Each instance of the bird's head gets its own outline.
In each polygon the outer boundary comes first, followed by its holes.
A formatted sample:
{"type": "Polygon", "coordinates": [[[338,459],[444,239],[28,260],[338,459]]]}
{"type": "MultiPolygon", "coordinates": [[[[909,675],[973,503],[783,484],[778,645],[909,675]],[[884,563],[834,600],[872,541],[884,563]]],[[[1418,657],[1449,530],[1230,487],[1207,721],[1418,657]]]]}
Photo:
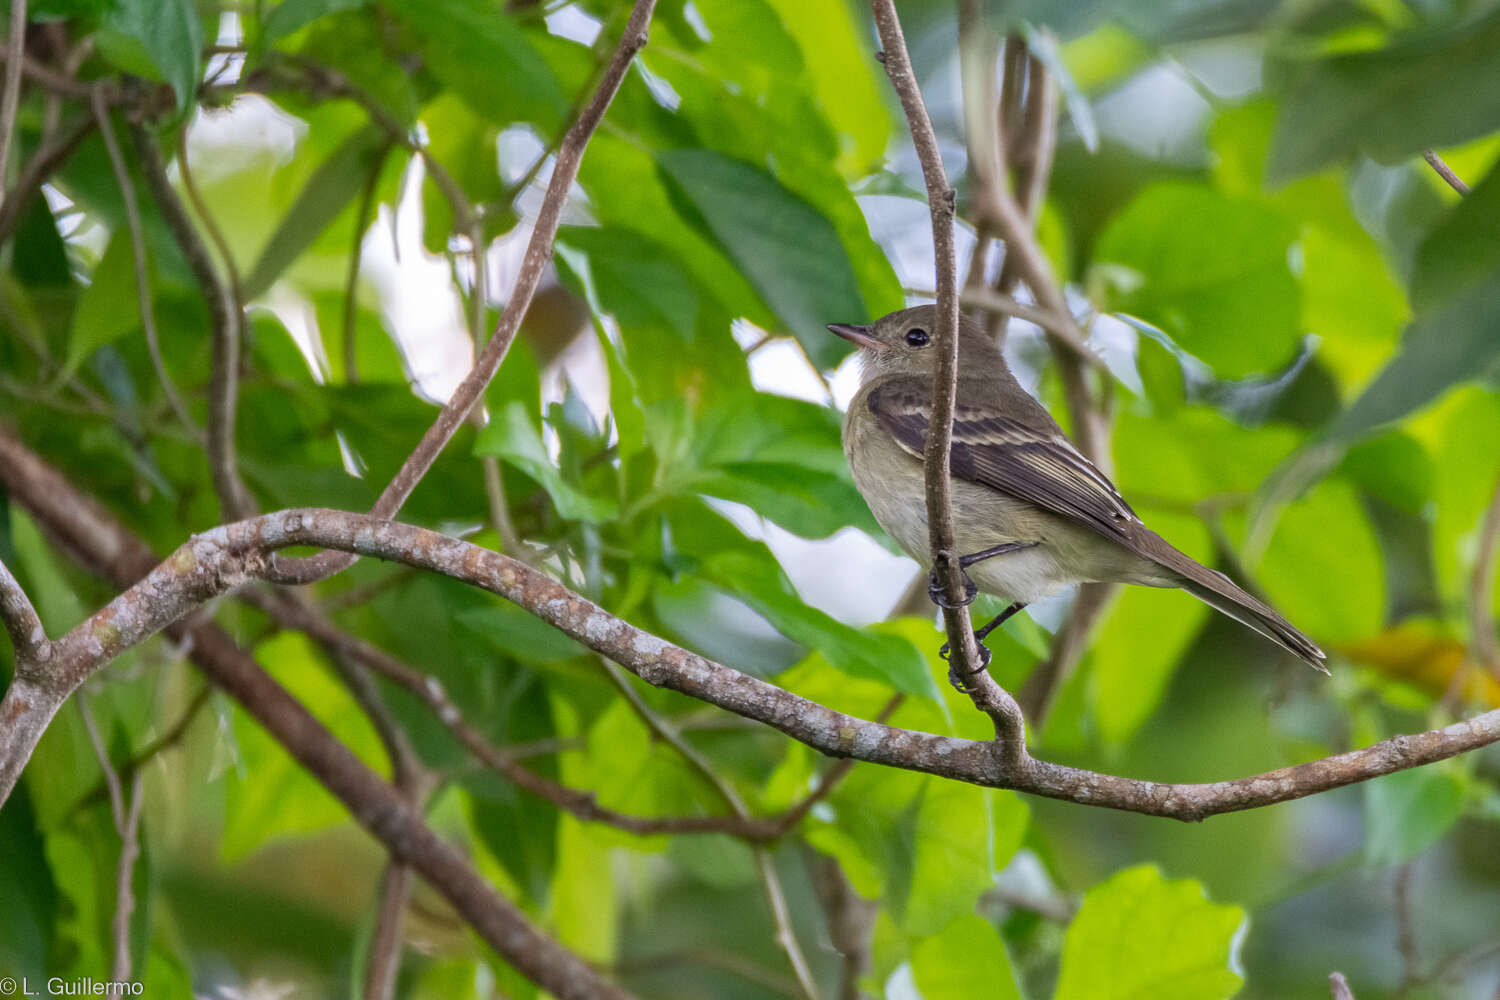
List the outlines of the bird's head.
{"type": "MultiPolygon", "coordinates": [[[[868,325],[836,323],[827,325],[830,331],[855,344],[861,351],[865,380],[888,374],[933,375],[937,364],[934,335],[937,318],[936,306],[924,305],[891,313],[868,325]]],[[[961,315],[959,329],[959,373],[961,377],[968,375],[990,375],[1005,365],[1000,349],[975,323],[961,315]]]]}

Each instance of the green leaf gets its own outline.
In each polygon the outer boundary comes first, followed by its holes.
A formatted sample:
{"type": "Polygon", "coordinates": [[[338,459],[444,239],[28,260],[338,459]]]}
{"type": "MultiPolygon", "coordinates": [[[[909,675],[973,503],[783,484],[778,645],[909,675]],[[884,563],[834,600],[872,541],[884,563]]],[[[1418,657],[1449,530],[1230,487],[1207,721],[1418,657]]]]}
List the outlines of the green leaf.
{"type": "Polygon", "coordinates": [[[476,113],[498,123],[531,120],[550,132],[561,126],[570,105],[550,65],[530,42],[516,19],[485,0],[394,0],[386,5],[403,18],[422,40],[421,50],[427,69],[465,100],[476,113]]]}
{"type": "MultiPolygon", "coordinates": [[[[829,123],[842,140],[838,168],[847,177],[863,176],[886,152],[891,126],[889,107],[884,94],[884,80],[870,54],[864,26],[853,16],[850,6],[840,0],[768,0],[801,48],[806,73],[812,78],[812,89],[829,123]]],[[[740,45],[738,37],[731,44],[740,45]]]]}
{"type": "Polygon", "coordinates": [[[1500,325],[1500,279],[1480,283],[1437,310],[1418,316],[1406,332],[1401,349],[1366,389],[1331,425],[1325,435],[1334,442],[1347,441],[1376,427],[1401,418],[1426,405],[1456,383],[1492,376],[1500,365],[1500,339],[1493,334],[1500,325]]]}
{"type": "Polygon", "coordinates": [[[1365,785],[1365,860],[1372,866],[1383,867],[1404,862],[1426,851],[1452,827],[1462,815],[1468,787],[1461,775],[1451,768],[1440,764],[1408,769],[1372,780],[1365,785]]]}
{"type": "Polygon", "coordinates": [[[44,850],[44,841],[32,808],[28,782],[24,780],[17,784],[0,813],[0,841],[7,846],[0,854],[0,895],[7,902],[0,910],[0,969],[5,974],[28,976],[39,982],[49,967],[48,960],[54,946],[54,926],[60,903],[58,889],[44,850]]]}
{"type": "Polygon", "coordinates": [[[1170,333],[1181,346],[1210,365],[1220,377],[1237,377],[1275,368],[1292,359],[1300,336],[1298,284],[1287,261],[1297,230],[1286,217],[1258,202],[1229,198],[1203,186],[1164,182],[1147,188],[1118,215],[1099,238],[1095,260],[1126,266],[1141,275],[1139,286],[1122,293],[1110,307],[1138,315],[1170,333]]]}
{"type": "Polygon", "coordinates": [[[832,223],[811,204],[790,191],[764,170],[711,150],[687,149],[662,152],[656,157],[664,172],[677,184],[727,254],[735,261],[817,366],[828,369],[849,352],[826,332],[826,324],[842,317],[865,317],[865,303],[848,256],[832,223]]]}
{"type": "Polygon", "coordinates": [[[203,30],[192,0],[118,0],[109,7],[93,37],[105,58],[126,71],[170,84],[176,97],[179,111],[184,110],[193,99],[198,84],[200,52],[203,44],[203,30]]]}
{"type": "Polygon", "coordinates": [[[611,313],[622,326],[657,326],[675,332],[686,342],[694,340],[699,312],[699,294],[668,249],[647,237],[624,228],[562,227],[557,238],[557,256],[561,272],[585,296],[596,313],[611,313]]]}
{"type": "Polygon", "coordinates": [[[1118,595],[1092,645],[1089,697],[1102,741],[1118,746],[1130,738],[1161,702],[1169,682],[1188,647],[1210,612],[1208,607],[1182,591],[1126,586],[1118,595]]]}
{"type": "Polygon", "coordinates": [[[1089,891],[1066,936],[1055,1000],[1226,1000],[1237,992],[1242,979],[1237,971],[1237,939],[1248,917],[1240,907],[1209,903],[1200,884],[1194,880],[1166,881],[1154,867],[1142,866],[1122,871],[1089,891]]]}
{"type": "Polygon", "coordinates": [[[1258,581],[1286,617],[1316,640],[1334,642],[1352,640],[1374,633],[1383,625],[1386,603],[1384,563],[1375,535],[1355,490],[1342,480],[1329,479],[1286,509],[1278,522],[1276,532],[1256,572],[1258,581]]]}
{"type": "Polygon", "coordinates": [[[261,24],[260,44],[265,45],[294,32],[324,16],[366,6],[370,0],[285,0],[270,11],[261,24]]]}
{"type": "Polygon", "coordinates": [[[940,933],[921,941],[913,948],[910,961],[914,978],[924,1000],[968,1000],[980,996],[993,1000],[1023,1000],[1003,941],[993,925],[976,914],[966,914],[957,918],[940,933]]]}
{"type": "Polygon", "coordinates": [[[244,293],[247,300],[264,294],[287,267],[322,234],[359,192],[387,147],[388,141],[375,126],[366,126],[353,133],[312,175],[266,244],[244,281],[244,293]]]}
{"type": "Polygon", "coordinates": [[[614,498],[591,496],[565,479],[562,473],[552,461],[525,404],[515,400],[492,418],[475,442],[475,454],[501,457],[536,480],[551,497],[560,515],[564,518],[602,524],[616,519],[620,511],[614,498]]]}
{"type": "Polygon", "coordinates": [[[1484,282],[1494,283],[1500,278],[1500,173],[1499,167],[1490,171],[1468,194],[1455,204],[1430,232],[1418,249],[1412,281],[1413,306],[1421,313],[1435,309],[1484,282]]]}
{"type": "Polygon", "coordinates": [[[1439,30],[1415,31],[1383,49],[1335,55],[1292,69],[1278,118],[1268,173],[1273,182],[1283,181],[1359,152],[1387,164],[1432,148],[1457,145],[1500,126],[1500,63],[1493,56],[1500,43],[1500,11],[1492,10],[1478,17],[1451,22],[1439,30]]]}
{"type": "MultiPolygon", "coordinates": [[[[71,373],[99,348],[142,326],[135,275],[134,251],[128,234],[122,231],[115,234],[92,273],[92,280],[82,294],[73,316],[65,371],[71,373]]],[[[148,260],[148,279],[152,271],[148,260]]]]}

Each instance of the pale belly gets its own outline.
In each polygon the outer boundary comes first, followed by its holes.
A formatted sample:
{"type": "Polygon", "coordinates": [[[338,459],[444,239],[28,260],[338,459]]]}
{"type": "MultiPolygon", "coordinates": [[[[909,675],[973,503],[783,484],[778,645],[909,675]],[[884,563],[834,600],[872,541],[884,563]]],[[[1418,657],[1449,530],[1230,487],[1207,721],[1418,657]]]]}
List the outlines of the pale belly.
{"type": "MultiPolygon", "coordinates": [[[[1089,531],[984,487],[956,480],[952,494],[956,545],[960,554],[970,554],[1009,542],[1036,542],[1029,548],[984,560],[969,567],[967,573],[979,589],[1008,602],[1032,603],[1074,584],[1095,578],[1085,571],[1089,531]]],[[[861,449],[864,461],[854,459],[847,432],[845,444],[855,482],[877,522],[906,553],[927,569],[931,560],[921,463],[881,433],[861,449]]]]}

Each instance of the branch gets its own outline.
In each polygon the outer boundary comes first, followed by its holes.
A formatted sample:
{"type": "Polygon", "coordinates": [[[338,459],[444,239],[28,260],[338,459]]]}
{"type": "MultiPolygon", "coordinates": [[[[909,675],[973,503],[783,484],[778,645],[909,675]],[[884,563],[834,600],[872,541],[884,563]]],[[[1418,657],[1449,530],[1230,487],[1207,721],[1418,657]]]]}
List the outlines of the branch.
{"type": "Polygon", "coordinates": [[[141,782],[132,779],[128,807],[125,801],[122,783],[101,737],[86,698],[80,698],[78,704],[87,734],[101,768],[108,792],[113,822],[122,842],[116,881],[116,908],[111,924],[114,952],[110,979],[117,981],[129,981],[131,966],[130,939],[130,919],[135,907],[132,883],[134,865],[139,855],[139,816],[141,797],[141,782]]]}
{"type": "MultiPolygon", "coordinates": [[[[671,644],[629,624],[518,560],[424,529],[347,512],[307,509],[285,511],[214,529],[192,539],[137,584],[55,644],[54,659],[68,666],[68,680],[78,682],[128,645],[145,638],[195,605],[269,568],[270,552],[293,545],[312,545],[398,562],[443,574],[503,596],[655,686],[672,689],[764,723],[824,753],[1090,805],[1187,820],[1283,802],[1450,757],[1500,741],[1500,709],[1440,729],[1392,738],[1370,747],[1245,778],[1206,784],[1166,784],[1101,774],[1022,756],[1018,764],[994,744],[910,731],[843,714],[671,644]]],[[[9,488],[15,465],[10,439],[0,435],[0,474],[9,488]]],[[[37,498],[28,488],[11,488],[26,509],[57,503],[55,497],[37,498]]],[[[286,727],[279,718],[265,724],[290,746],[301,741],[283,735],[286,727]]],[[[382,819],[355,814],[380,835],[382,819]]],[[[321,777],[328,768],[321,760],[308,766],[321,777]]],[[[385,796],[395,794],[370,774],[385,796]]],[[[256,670],[258,687],[271,682],[256,670]]],[[[0,759],[0,775],[13,763],[0,759]]],[[[306,712],[294,702],[285,711],[306,712]]],[[[201,644],[206,626],[194,630],[201,644]]],[[[40,518],[54,529],[60,520],[40,518]]]]}
{"type": "Polygon", "coordinates": [[[4,192],[20,99],[21,79],[25,53],[25,38],[27,18],[27,0],[11,0],[11,14],[6,46],[4,88],[0,98],[0,202],[4,201],[4,192]]]}
{"type": "Polygon", "coordinates": [[[30,199],[38,193],[42,185],[53,172],[76,151],[95,124],[94,118],[88,114],[77,119],[67,133],[42,146],[22,169],[15,183],[0,201],[0,245],[8,240],[20,219],[21,211],[30,199]]]}
{"type": "MultiPolygon", "coordinates": [[[[202,624],[189,628],[175,622],[166,631],[176,641],[190,640],[189,657],[222,689],[236,700],[350,811],[354,819],[380,841],[393,856],[419,872],[510,965],[562,1000],[629,1000],[630,995],[534,926],[516,906],[497,893],[458,851],[431,831],[400,793],[371,771],[264,671],[219,626],[202,624]]],[[[222,587],[236,573],[189,565],[193,542],[154,570],[155,556],[106,512],[4,432],[0,430],[0,482],[49,534],[93,571],[122,586],[147,575],[111,605],[73,630],[66,657],[53,656],[64,669],[49,670],[46,687],[17,674],[0,705],[0,805],[5,801],[26,759],[45,726],[75,680],[92,672],[124,641],[160,628],[169,612],[149,610],[158,595],[176,607],[168,583],[192,577],[191,590],[212,578],[222,587]]]]}
{"type": "Polygon", "coordinates": [[[1470,186],[1456,175],[1454,171],[1432,150],[1425,150],[1422,157],[1432,168],[1448,185],[1460,195],[1467,195],[1470,191],[1470,186]]]}
{"type": "Polygon", "coordinates": [[[147,183],[167,225],[184,256],[206,302],[210,316],[212,355],[207,428],[207,449],[211,478],[226,520],[254,515],[258,508],[238,473],[235,445],[235,432],[243,316],[230,285],[220,278],[207,247],[168,178],[165,163],[153,137],[140,124],[132,123],[130,134],[147,183]]]}
{"type": "MultiPolygon", "coordinates": [[[[564,202],[576,178],[585,148],[622,83],[637,52],[646,44],[648,27],[656,0],[636,0],[619,42],[591,100],[568,129],[560,145],[546,193],[511,294],[492,337],[437,418],[374,505],[370,514],[382,518],[394,517],[466,417],[498,369],[514,339],[551,256],[564,202]]],[[[353,560],[334,552],[300,559],[279,561],[276,574],[278,581],[304,583],[325,577],[346,567],[353,560]]]]}
{"type": "Polygon", "coordinates": [[[168,371],[161,350],[148,274],[148,261],[141,217],[135,189],[109,118],[110,113],[102,87],[96,87],[92,93],[92,107],[122,198],[132,250],[134,277],[141,321],[151,363],[164,394],[175,416],[197,438],[202,433],[191,416],[168,371]]]}
{"type": "Polygon", "coordinates": [[[14,659],[18,673],[30,669],[47,659],[50,653],[50,644],[40,619],[28,596],[4,563],[0,561],[0,615],[14,648],[14,659]]]}
{"type": "Polygon", "coordinates": [[[1334,972],[1329,978],[1332,1000],[1356,1000],[1351,990],[1346,979],[1342,973],[1334,972]]]}
{"type": "Polygon", "coordinates": [[[926,183],[936,259],[937,321],[933,335],[939,350],[933,388],[933,413],[923,456],[930,546],[933,558],[933,570],[947,599],[943,615],[952,655],[953,675],[962,681],[973,702],[992,718],[1008,763],[1019,764],[1025,757],[1025,722],[1013,698],[995,683],[983,666],[964,597],[963,574],[955,547],[951,506],[950,453],[957,384],[958,338],[958,294],[953,233],[954,193],[947,183],[936,138],[914,75],[893,0],[872,0],[872,10],[883,49],[882,59],[907,118],[926,183]]]}

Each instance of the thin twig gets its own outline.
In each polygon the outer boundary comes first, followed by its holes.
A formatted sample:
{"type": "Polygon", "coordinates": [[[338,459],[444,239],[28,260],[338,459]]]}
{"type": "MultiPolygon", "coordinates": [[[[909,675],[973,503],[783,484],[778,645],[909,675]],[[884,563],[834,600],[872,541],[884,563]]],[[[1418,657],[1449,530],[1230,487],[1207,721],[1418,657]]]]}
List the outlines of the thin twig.
{"type": "Polygon", "coordinates": [[[10,156],[19,107],[23,65],[24,61],[27,12],[27,0],[11,0],[11,14],[6,47],[6,59],[3,95],[0,95],[0,202],[4,201],[10,156]]]}
{"type": "Polygon", "coordinates": [[[150,359],[164,394],[179,422],[195,436],[203,433],[192,418],[167,369],[161,350],[149,280],[147,252],[135,189],[109,119],[109,111],[102,88],[96,86],[92,92],[92,109],[121,193],[133,255],[135,281],[141,320],[150,359]]]}
{"type": "MultiPolygon", "coordinates": [[[[562,209],[577,174],[584,151],[624,79],[636,55],[647,43],[647,31],[656,0],[636,0],[619,42],[593,96],[569,128],[560,144],[547,190],[513,288],[495,330],[467,376],[454,391],[442,411],[373,506],[371,513],[384,518],[394,517],[481,396],[508,352],[552,255],[555,236],[561,221],[562,209]]],[[[277,577],[284,582],[310,582],[345,568],[351,561],[346,554],[329,553],[294,561],[281,560],[277,577]]]]}
{"type": "Polygon", "coordinates": [[[130,130],[137,157],[162,216],[188,264],[209,311],[212,352],[206,447],[211,477],[225,519],[249,517],[259,509],[239,474],[235,438],[243,315],[229,285],[220,277],[207,247],[167,176],[167,167],[153,136],[141,125],[133,122],[130,130]]]}
{"type": "Polygon", "coordinates": [[[1329,977],[1332,1000],[1355,1000],[1355,997],[1342,973],[1334,972],[1329,977]]]}
{"type": "Polygon", "coordinates": [[[66,133],[44,144],[23,167],[15,182],[0,201],[0,245],[8,240],[19,222],[22,210],[31,197],[35,196],[54,171],[76,151],[95,124],[94,115],[80,115],[66,133]]]}
{"type": "Polygon", "coordinates": [[[87,734],[101,768],[108,792],[114,826],[121,839],[121,850],[116,879],[116,906],[111,925],[114,946],[111,979],[120,982],[129,981],[132,963],[130,948],[130,922],[135,906],[132,884],[133,867],[139,855],[139,814],[142,795],[140,781],[132,778],[128,806],[125,801],[121,780],[101,737],[86,698],[80,698],[78,704],[87,734]]]}
{"type": "MultiPolygon", "coordinates": [[[[633,687],[620,668],[608,659],[601,658],[600,662],[611,681],[638,717],[656,737],[671,746],[679,755],[719,796],[737,818],[745,822],[752,818],[748,808],[735,790],[712,766],[705,756],[682,736],[675,727],[653,710],[633,687]]],[[[776,930],[776,940],[786,954],[803,993],[810,1000],[818,1000],[818,990],[793,928],[783,889],[769,849],[763,844],[756,844],[752,849],[776,930]]]]}
{"type": "Polygon", "coordinates": [[[177,162],[180,175],[188,200],[219,256],[227,278],[236,313],[243,317],[246,306],[242,278],[227,240],[209,208],[196,183],[194,172],[190,166],[187,141],[188,128],[179,128],[177,135],[177,162]]]}
{"type": "Polygon", "coordinates": [[[1497,557],[1500,552],[1500,479],[1498,479],[1481,524],[1477,550],[1469,584],[1469,602],[1471,633],[1471,648],[1475,660],[1489,670],[1496,678],[1500,678],[1500,645],[1497,641],[1497,623],[1492,609],[1497,557]]]}
{"type": "Polygon", "coordinates": [[[1460,178],[1456,174],[1436,152],[1430,149],[1424,151],[1423,158],[1439,176],[1454,190],[1461,195],[1467,195],[1470,191],[1470,186],[1460,178]]]}
{"type": "Polygon", "coordinates": [[[933,338],[940,347],[933,388],[933,411],[923,457],[930,545],[933,557],[933,570],[947,599],[943,614],[955,671],[978,708],[990,715],[1007,765],[1018,765],[1025,757],[1025,722],[1013,698],[996,684],[983,668],[965,600],[962,571],[954,544],[951,503],[950,456],[953,416],[956,403],[958,348],[958,294],[953,229],[954,193],[948,185],[936,138],[916,81],[893,0],[872,0],[872,9],[883,49],[882,60],[905,113],[922,169],[928,196],[936,261],[937,317],[933,338]]]}
{"type": "Polygon", "coordinates": [[[1397,949],[1402,964],[1401,981],[1396,991],[1402,995],[1422,979],[1421,957],[1416,937],[1416,916],[1414,912],[1413,883],[1416,861],[1412,860],[1400,865],[1396,872],[1393,889],[1396,925],[1397,949]]]}

